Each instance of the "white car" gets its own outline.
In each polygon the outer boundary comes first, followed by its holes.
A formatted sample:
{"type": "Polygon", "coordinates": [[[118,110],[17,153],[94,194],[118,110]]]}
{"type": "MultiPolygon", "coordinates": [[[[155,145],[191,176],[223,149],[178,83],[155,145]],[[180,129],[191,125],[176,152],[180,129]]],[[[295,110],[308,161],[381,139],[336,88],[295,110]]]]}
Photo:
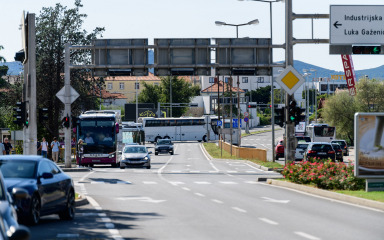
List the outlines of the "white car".
{"type": "Polygon", "coordinates": [[[304,159],[304,154],[309,144],[308,142],[299,142],[297,145],[295,153],[295,161],[300,161],[304,159]]]}

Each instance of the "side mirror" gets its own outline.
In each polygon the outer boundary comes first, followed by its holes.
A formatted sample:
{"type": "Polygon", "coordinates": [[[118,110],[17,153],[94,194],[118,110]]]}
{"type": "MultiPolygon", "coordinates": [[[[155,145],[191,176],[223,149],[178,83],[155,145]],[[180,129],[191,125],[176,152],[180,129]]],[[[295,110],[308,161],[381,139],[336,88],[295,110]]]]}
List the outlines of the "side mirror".
{"type": "Polygon", "coordinates": [[[152,151],[149,151],[148,154],[152,154],[152,151]]]}
{"type": "Polygon", "coordinates": [[[44,179],[49,179],[53,178],[53,174],[52,173],[44,172],[41,177],[44,179]]]}
{"type": "Polygon", "coordinates": [[[25,189],[19,188],[13,188],[12,191],[12,195],[14,199],[26,199],[28,197],[28,193],[25,189]]]}

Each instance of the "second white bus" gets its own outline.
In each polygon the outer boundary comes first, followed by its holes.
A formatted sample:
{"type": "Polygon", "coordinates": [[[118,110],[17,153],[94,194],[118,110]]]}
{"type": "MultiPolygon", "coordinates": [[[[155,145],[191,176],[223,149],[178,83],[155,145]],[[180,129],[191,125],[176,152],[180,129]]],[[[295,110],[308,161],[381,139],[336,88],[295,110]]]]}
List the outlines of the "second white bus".
{"type": "Polygon", "coordinates": [[[213,117],[213,119],[209,116],[205,117],[196,117],[174,118],[143,118],[138,121],[142,122],[145,134],[145,140],[149,142],[155,142],[159,139],[170,139],[173,141],[200,141],[198,142],[218,139],[216,122],[217,124],[217,117],[213,117]]]}
{"type": "Polygon", "coordinates": [[[306,136],[310,137],[312,142],[330,142],[335,139],[336,139],[336,128],[332,127],[327,124],[321,123],[315,124],[317,123],[311,123],[313,124],[309,124],[306,128],[306,136]]]}

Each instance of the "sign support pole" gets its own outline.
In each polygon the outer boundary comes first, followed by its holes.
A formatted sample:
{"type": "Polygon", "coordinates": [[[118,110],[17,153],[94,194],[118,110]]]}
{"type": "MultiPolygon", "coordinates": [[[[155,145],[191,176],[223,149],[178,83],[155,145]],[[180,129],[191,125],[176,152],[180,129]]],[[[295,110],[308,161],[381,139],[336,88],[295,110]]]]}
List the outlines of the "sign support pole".
{"type": "MultiPolygon", "coordinates": [[[[69,43],[65,43],[65,65],[64,69],[65,77],[64,81],[65,91],[65,101],[64,116],[71,116],[71,101],[70,74],[70,47],[69,43]]],[[[68,127],[70,128],[64,128],[65,146],[65,152],[64,156],[65,162],[65,167],[67,168],[71,168],[71,122],[73,121],[69,121],[70,126],[68,127]]]]}

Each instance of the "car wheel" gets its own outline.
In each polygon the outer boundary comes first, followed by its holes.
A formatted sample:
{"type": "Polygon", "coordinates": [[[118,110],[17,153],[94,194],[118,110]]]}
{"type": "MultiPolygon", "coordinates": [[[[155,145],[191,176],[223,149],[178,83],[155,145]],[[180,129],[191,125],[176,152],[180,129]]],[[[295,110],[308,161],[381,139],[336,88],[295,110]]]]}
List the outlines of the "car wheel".
{"type": "Polygon", "coordinates": [[[158,155],[158,152],[155,152],[155,155],[158,155]]]}
{"type": "Polygon", "coordinates": [[[75,216],[75,196],[73,191],[70,191],[68,194],[67,201],[65,209],[61,212],[60,211],[59,216],[61,220],[72,220],[75,216]]]}
{"type": "Polygon", "coordinates": [[[173,150],[172,152],[170,152],[171,155],[175,155],[174,154],[173,150]]]}
{"type": "Polygon", "coordinates": [[[150,169],[151,169],[151,165],[149,165],[145,168],[150,169]]]}
{"type": "Polygon", "coordinates": [[[120,166],[120,169],[125,169],[125,167],[124,166],[120,166]]]}
{"type": "Polygon", "coordinates": [[[40,219],[40,214],[41,206],[39,197],[36,194],[32,197],[31,201],[30,212],[29,211],[28,221],[27,219],[28,224],[33,225],[39,224],[38,223],[40,219]]]}
{"type": "Polygon", "coordinates": [[[202,140],[205,142],[207,142],[207,137],[208,136],[204,135],[202,140]]]}

